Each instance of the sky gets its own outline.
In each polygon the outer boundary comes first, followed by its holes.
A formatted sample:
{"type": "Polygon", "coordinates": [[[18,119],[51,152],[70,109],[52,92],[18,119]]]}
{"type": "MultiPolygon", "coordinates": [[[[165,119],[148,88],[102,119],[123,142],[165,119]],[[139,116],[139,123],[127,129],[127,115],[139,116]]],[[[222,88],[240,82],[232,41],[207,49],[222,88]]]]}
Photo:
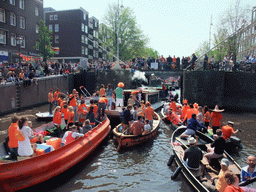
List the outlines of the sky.
{"type": "MultiPolygon", "coordinates": [[[[199,45],[204,41],[209,41],[209,37],[211,16],[212,16],[212,23],[211,34],[213,34],[220,20],[225,13],[236,0],[119,0],[119,3],[126,7],[132,8],[137,19],[137,23],[143,31],[143,32],[150,40],[149,47],[157,50],[159,54],[165,57],[169,56],[169,55],[178,57],[189,56],[195,52],[199,45]]],[[[102,21],[106,12],[108,5],[114,3],[118,3],[118,0],[86,0],[88,1],[80,0],[44,0],[44,7],[51,7],[57,10],[77,9],[81,7],[89,12],[89,17],[93,16],[102,21]]],[[[241,0],[239,4],[243,7],[248,6],[251,8],[256,5],[256,0],[241,0]]]]}

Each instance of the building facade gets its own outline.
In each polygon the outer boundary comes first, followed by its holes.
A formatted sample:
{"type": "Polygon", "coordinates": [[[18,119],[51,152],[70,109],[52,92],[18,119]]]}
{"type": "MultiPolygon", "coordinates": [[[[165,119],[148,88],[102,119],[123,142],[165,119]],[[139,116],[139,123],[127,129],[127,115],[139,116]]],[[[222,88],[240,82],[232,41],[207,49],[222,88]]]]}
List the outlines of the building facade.
{"type": "Polygon", "coordinates": [[[39,25],[40,20],[43,20],[43,0],[0,0],[1,5],[0,8],[0,62],[22,62],[22,61],[34,63],[41,59],[39,53],[37,46],[38,41],[39,25]]]}
{"type": "Polygon", "coordinates": [[[87,61],[103,60],[99,56],[99,20],[94,17],[90,17],[88,12],[82,8],[71,10],[67,10],[57,11],[50,8],[45,8],[45,22],[49,29],[52,33],[52,45],[55,49],[60,50],[50,59],[63,63],[76,63],[80,62],[82,66],[86,65],[87,61]]]}
{"type": "Polygon", "coordinates": [[[240,29],[238,33],[239,37],[238,39],[239,43],[238,50],[237,61],[240,61],[246,59],[244,58],[251,54],[256,55],[256,7],[253,7],[252,11],[251,24],[245,27],[240,29]]]}

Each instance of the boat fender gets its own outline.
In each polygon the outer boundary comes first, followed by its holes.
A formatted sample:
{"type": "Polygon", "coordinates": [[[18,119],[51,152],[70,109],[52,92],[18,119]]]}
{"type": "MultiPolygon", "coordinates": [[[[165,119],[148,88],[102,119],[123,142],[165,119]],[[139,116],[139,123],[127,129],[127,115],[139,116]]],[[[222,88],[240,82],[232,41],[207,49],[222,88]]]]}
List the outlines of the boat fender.
{"type": "Polygon", "coordinates": [[[171,177],[172,180],[176,179],[180,172],[181,172],[182,168],[180,167],[178,167],[174,172],[172,176],[171,177]]]}
{"type": "Polygon", "coordinates": [[[167,164],[169,166],[171,166],[173,162],[175,155],[171,155],[167,164]]]}

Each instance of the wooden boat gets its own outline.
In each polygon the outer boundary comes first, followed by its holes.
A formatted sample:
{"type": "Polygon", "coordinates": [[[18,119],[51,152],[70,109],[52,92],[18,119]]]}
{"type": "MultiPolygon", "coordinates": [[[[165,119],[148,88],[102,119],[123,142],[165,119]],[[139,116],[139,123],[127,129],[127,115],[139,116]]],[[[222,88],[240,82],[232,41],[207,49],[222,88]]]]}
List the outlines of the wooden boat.
{"type": "MultiPolygon", "coordinates": [[[[177,129],[176,129],[172,135],[171,142],[171,146],[173,150],[173,152],[175,156],[175,160],[178,166],[181,167],[181,171],[186,178],[197,191],[204,192],[209,192],[209,190],[200,182],[198,178],[200,173],[198,175],[198,171],[193,171],[190,169],[188,169],[183,160],[185,148],[186,150],[189,146],[187,140],[180,139],[180,135],[187,129],[185,127],[181,127],[177,129]]],[[[201,162],[202,169],[204,170],[204,175],[209,181],[212,177],[217,176],[220,170],[221,169],[215,168],[219,166],[216,166],[214,169],[210,164],[209,166],[208,160],[204,157],[202,161],[201,162]],[[207,165],[207,169],[205,169],[206,167],[207,165]]],[[[202,149],[201,150],[205,151],[206,147],[206,145],[210,145],[213,141],[211,138],[205,135],[200,132],[196,132],[199,137],[198,147],[202,149]]],[[[232,170],[235,174],[239,175],[241,172],[241,168],[228,153],[224,152],[224,157],[228,159],[229,161],[229,169],[232,170]]]]}
{"type": "Polygon", "coordinates": [[[159,126],[160,122],[160,118],[158,114],[156,113],[155,112],[155,117],[153,121],[153,128],[151,132],[144,135],[139,136],[131,135],[125,135],[120,132],[119,131],[119,127],[122,125],[120,124],[116,127],[113,130],[113,134],[115,137],[118,144],[121,148],[125,148],[129,147],[143,143],[144,143],[151,139],[155,136],[156,136],[159,126]]]}
{"type": "MultiPolygon", "coordinates": [[[[18,158],[18,161],[12,161],[0,160],[0,191],[15,191],[20,189],[29,187],[37,184],[49,179],[61,173],[70,168],[91,154],[109,134],[111,129],[109,119],[105,119],[105,120],[98,125],[98,126],[86,133],[84,137],[79,138],[67,145],[45,154],[38,156],[34,157],[18,158]]],[[[40,131],[44,131],[52,126],[52,122],[40,127],[34,130],[35,132],[40,131]]],[[[3,142],[0,146],[0,155],[7,155],[3,142]]]]}

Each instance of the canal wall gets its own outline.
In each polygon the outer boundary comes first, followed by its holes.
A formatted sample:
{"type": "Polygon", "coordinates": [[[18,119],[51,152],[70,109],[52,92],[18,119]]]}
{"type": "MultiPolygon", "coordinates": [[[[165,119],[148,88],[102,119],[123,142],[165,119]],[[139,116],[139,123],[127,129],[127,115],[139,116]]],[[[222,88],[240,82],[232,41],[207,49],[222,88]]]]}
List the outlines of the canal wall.
{"type": "Polygon", "coordinates": [[[119,82],[124,82],[125,86],[124,89],[130,89],[132,86],[132,73],[128,70],[116,70],[116,71],[92,72],[88,72],[84,71],[80,73],[72,74],[65,76],[62,75],[37,78],[37,84],[31,81],[31,85],[24,87],[23,81],[18,84],[13,83],[9,83],[0,86],[0,93],[1,97],[0,104],[0,115],[11,113],[16,111],[30,108],[38,105],[47,104],[47,96],[50,89],[53,89],[54,93],[57,87],[60,91],[66,94],[67,92],[71,93],[72,89],[76,88],[78,92],[83,93],[79,90],[80,86],[84,86],[91,94],[100,89],[102,84],[106,85],[111,84],[114,90],[119,82]]]}
{"type": "Polygon", "coordinates": [[[217,104],[221,108],[234,111],[256,111],[256,74],[254,73],[235,72],[215,71],[183,71],[183,91],[182,95],[183,99],[187,99],[191,103],[197,102],[198,104],[202,106],[206,105],[212,108],[217,104]]]}

